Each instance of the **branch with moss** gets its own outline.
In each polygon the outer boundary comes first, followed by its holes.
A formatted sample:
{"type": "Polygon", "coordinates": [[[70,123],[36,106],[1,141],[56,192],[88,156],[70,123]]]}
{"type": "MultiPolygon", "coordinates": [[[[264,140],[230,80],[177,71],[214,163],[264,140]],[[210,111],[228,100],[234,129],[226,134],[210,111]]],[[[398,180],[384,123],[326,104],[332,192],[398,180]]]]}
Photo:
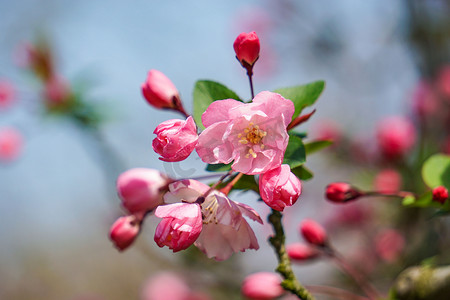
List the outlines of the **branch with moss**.
{"type": "Polygon", "coordinates": [[[282,275],[284,279],[282,282],[282,287],[286,290],[296,295],[303,300],[314,300],[314,298],[308,291],[296,278],[293,272],[290,260],[286,251],[285,242],[285,236],[283,227],[282,222],[282,214],[278,211],[272,209],[272,213],[269,215],[268,220],[272,225],[274,230],[274,236],[270,237],[269,240],[270,243],[274,249],[278,259],[279,264],[276,271],[282,275]]]}

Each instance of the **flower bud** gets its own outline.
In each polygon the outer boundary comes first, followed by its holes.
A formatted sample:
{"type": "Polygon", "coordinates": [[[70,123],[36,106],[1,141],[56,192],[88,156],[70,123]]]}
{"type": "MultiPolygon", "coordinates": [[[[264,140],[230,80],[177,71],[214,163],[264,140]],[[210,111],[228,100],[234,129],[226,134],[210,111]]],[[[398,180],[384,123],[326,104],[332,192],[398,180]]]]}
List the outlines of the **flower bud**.
{"type": "Polygon", "coordinates": [[[279,167],[262,174],[259,178],[260,194],[264,202],[270,207],[279,211],[283,211],[286,206],[292,206],[297,200],[301,193],[301,182],[290,170],[289,165],[285,164],[279,167]]]}
{"type": "Polygon", "coordinates": [[[305,219],[300,225],[300,231],[305,240],[310,243],[314,245],[320,246],[324,246],[326,244],[327,240],[327,235],[325,229],[319,224],[313,220],[309,219],[305,219]]]}
{"type": "Polygon", "coordinates": [[[182,161],[188,157],[196,147],[198,138],[197,128],[193,119],[190,115],[185,121],[183,120],[174,119],[163,122],[157,126],[154,132],[157,136],[153,141],[152,145],[155,152],[161,155],[160,160],[172,162],[182,161]]]}
{"type": "Polygon", "coordinates": [[[114,244],[116,248],[120,251],[122,251],[129,247],[134,241],[139,233],[140,229],[140,222],[135,216],[132,215],[128,216],[124,216],[119,218],[112,226],[110,230],[110,238],[114,244]]]}
{"type": "Polygon", "coordinates": [[[260,48],[260,44],[259,39],[256,33],[254,32],[247,33],[243,32],[237,37],[233,45],[236,55],[237,59],[241,62],[242,66],[251,68],[259,57],[260,48]]]}
{"type": "Polygon", "coordinates": [[[337,203],[344,203],[359,198],[362,194],[359,190],[353,187],[349,184],[344,182],[337,182],[329,184],[326,188],[326,198],[331,201],[337,203]]]}
{"type": "Polygon", "coordinates": [[[0,109],[4,109],[10,106],[11,104],[14,100],[14,95],[15,93],[13,85],[8,81],[4,80],[0,80],[0,109]]]}
{"type": "Polygon", "coordinates": [[[277,298],[284,294],[284,290],[281,286],[281,279],[279,275],[275,273],[267,272],[260,272],[249,275],[245,278],[242,284],[241,291],[244,296],[249,299],[262,300],[276,299],[277,298]]]}
{"type": "Polygon", "coordinates": [[[377,131],[377,137],[379,146],[381,151],[383,155],[390,159],[397,158],[405,154],[411,149],[415,142],[416,138],[416,131],[414,126],[409,119],[403,117],[397,116],[389,117],[381,121],[378,126],[377,131]]]}
{"type": "Polygon", "coordinates": [[[148,76],[145,82],[141,86],[143,95],[150,105],[160,109],[163,108],[168,108],[177,109],[180,104],[181,104],[178,91],[172,82],[161,72],[157,70],[153,69],[148,72],[148,76]]]}
{"type": "Polygon", "coordinates": [[[117,190],[119,195],[122,200],[122,204],[125,209],[132,214],[140,212],[144,212],[152,210],[159,205],[163,204],[163,195],[166,190],[168,190],[168,184],[172,181],[166,175],[154,169],[134,168],[122,173],[117,180],[117,190]]]}
{"type": "Polygon", "coordinates": [[[23,142],[22,136],[19,131],[13,128],[0,128],[0,161],[8,162],[12,161],[18,157],[21,151],[23,142]]]}
{"type": "Polygon", "coordinates": [[[443,186],[439,186],[435,188],[434,188],[432,192],[433,196],[433,201],[440,202],[438,203],[444,204],[447,199],[449,198],[448,189],[443,186]]]}
{"type": "Polygon", "coordinates": [[[319,252],[315,249],[305,244],[301,243],[293,243],[295,244],[291,244],[286,247],[287,253],[289,257],[292,261],[300,262],[307,261],[311,260],[319,256],[319,252]]]}

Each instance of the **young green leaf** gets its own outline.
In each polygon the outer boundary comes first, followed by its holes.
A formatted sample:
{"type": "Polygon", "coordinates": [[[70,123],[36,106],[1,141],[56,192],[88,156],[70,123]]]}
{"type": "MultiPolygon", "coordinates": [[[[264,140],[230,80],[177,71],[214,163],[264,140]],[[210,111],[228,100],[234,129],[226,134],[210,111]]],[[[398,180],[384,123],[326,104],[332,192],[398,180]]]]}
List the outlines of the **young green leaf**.
{"type": "Polygon", "coordinates": [[[284,157],[283,164],[287,164],[289,165],[291,169],[295,168],[301,165],[306,161],[306,157],[305,148],[303,144],[302,139],[294,135],[290,135],[289,140],[288,146],[287,146],[284,157]]]}
{"type": "Polygon", "coordinates": [[[229,164],[224,164],[220,163],[218,164],[208,164],[206,168],[207,171],[214,172],[226,172],[230,170],[231,170],[231,163],[229,164]]]}
{"type": "Polygon", "coordinates": [[[311,180],[309,179],[313,178],[313,173],[303,165],[300,166],[290,170],[295,175],[301,180],[311,180]]]}
{"type": "Polygon", "coordinates": [[[225,86],[217,82],[206,80],[201,80],[196,82],[194,89],[193,96],[193,117],[197,124],[200,129],[205,129],[201,121],[201,117],[202,115],[211,103],[217,100],[229,99],[233,99],[241,101],[239,97],[236,93],[229,89],[225,86]]]}
{"type": "Polygon", "coordinates": [[[306,155],[310,155],[316,152],[333,144],[333,141],[331,140],[317,140],[319,141],[314,141],[307,143],[303,146],[305,146],[306,155]]]}
{"type": "Polygon", "coordinates": [[[422,167],[422,177],[424,181],[430,188],[434,188],[441,185],[450,188],[450,156],[442,154],[435,154],[429,158],[425,161],[422,167]]]}

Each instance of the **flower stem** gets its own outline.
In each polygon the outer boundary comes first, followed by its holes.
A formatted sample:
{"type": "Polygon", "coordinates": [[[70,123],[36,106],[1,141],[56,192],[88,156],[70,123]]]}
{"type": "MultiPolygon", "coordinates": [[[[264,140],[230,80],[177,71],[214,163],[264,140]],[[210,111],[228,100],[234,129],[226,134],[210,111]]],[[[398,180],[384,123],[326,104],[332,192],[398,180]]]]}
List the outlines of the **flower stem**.
{"type": "Polygon", "coordinates": [[[348,291],[341,289],[333,287],[326,286],[306,285],[306,287],[311,293],[316,294],[320,294],[330,296],[337,299],[348,300],[368,300],[368,298],[354,294],[348,291]]]}
{"type": "Polygon", "coordinates": [[[238,173],[225,187],[220,190],[220,191],[226,195],[228,195],[235,184],[241,179],[244,174],[242,173],[238,173]]]}
{"type": "Polygon", "coordinates": [[[270,243],[274,249],[278,259],[279,264],[276,271],[282,275],[284,279],[281,284],[284,289],[291,292],[303,300],[314,300],[314,298],[300,283],[296,278],[293,272],[290,260],[286,251],[285,242],[285,236],[283,226],[281,220],[283,215],[278,211],[272,209],[272,213],[269,215],[268,220],[272,225],[274,230],[275,235],[269,238],[270,243]]]}
{"type": "Polygon", "coordinates": [[[251,65],[246,65],[243,67],[245,67],[247,71],[247,75],[249,79],[249,82],[251,93],[252,100],[254,97],[254,91],[252,78],[253,74],[253,66],[251,65]]]}

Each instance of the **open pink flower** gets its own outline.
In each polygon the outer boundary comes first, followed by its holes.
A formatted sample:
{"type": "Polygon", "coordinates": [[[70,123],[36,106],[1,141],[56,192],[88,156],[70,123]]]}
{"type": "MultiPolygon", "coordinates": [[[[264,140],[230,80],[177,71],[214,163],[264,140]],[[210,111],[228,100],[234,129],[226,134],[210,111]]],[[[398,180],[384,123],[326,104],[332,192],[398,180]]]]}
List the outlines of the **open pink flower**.
{"type": "Polygon", "coordinates": [[[211,104],[202,116],[202,122],[206,129],[200,134],[196,150],[202,160],[208,164],[229,163],[233,161],[232,170],[251,175],[259,174],[280,166],[282,162],[289,139],[286,128],[291,121],[295,109],[292,102],[275,93],[264,91],[255,96],[252,103],[244,103],[231,99],[216,101],[211,104]]]}
{"type": "Polygon", "coordinates": [[[199,205],[195,203],[176,203],[156,207],[155,215],[158,217],[163,219],[157,226],[154,238],[159,247],[167,246],[175,252],[186,249],[193,244],[200,234],[202,230],[202,213],[199,205]]]}
{"type": "Polygon", "coordinates": [[[171,162],[181,161],[187,158],[192,152],[197,144],[198,135],[197,134],[197,128],[193,119],[190,115],[186,120],[173,119],[171,120],[165,121],[158,125],[154,131],[157,136],[153,141],[152,145],[155,152],[161,155],[160,160],[171,162]]]}
{"type": "MultiPolygon", "coordinates": [[[[210,258],[214,258],[217,260],[224,260],[231,256],[234,252],[243,251],[247,249],[258,249],[259,246],[254,233],[250,226],[244,218],[245,216],[262,224],[260,216],[250,207],[244,204],[233,201],[229,199],[221,192],[214,190],[209,194],[201,205],[203,220],[203,226],[201,234],[195,242],[195,245],[210,258]]],[[[169,184],[169,191],[164,197],[166,202],[184,201],[193,203],[202,196],[209,190],[209,186],[195,180],[183,180],[169,184]]]]}
{"type": "Polygon", "coordinates": [[[292,206],[298,199],[301,193],[301,182],[290,170],[289,165],[284,164],[279,167],[271,170],[259,176],[260,195],[263,200],[269,207],[282,212],[286,206],[292,206]]]}

